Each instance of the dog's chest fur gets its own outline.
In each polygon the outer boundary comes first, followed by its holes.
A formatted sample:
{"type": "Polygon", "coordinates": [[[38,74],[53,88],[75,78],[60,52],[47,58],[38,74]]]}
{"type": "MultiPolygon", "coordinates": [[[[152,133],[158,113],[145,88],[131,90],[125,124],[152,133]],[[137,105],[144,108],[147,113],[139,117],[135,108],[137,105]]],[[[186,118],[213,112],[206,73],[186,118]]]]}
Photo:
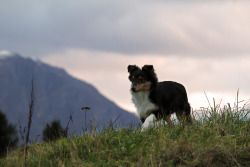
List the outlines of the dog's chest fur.
{"type": "Polygon", "coordinates": [[[133,102],[135,105],[137,109],[137,111],[140,117],[147,117],[148,115],[147,111],[152,110],[156,108],[156,105],[150,101],[149,96],[150,92],[148,91],[146,92],[142,92],[132,93],[132,98],[133,102]]]}

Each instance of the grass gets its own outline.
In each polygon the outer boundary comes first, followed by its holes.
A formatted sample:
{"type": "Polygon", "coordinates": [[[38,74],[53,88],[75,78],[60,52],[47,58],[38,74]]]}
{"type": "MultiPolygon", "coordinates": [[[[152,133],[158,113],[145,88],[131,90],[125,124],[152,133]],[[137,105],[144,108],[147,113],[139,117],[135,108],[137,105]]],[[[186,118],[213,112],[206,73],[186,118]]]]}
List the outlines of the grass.
{"type": "MultiPolygon", "coordinates": [[[[166,125],[161,125],[150,129],[144,132],[140,132],[140,126],[136,129],[124,129],[114,130],[114,128],[105,128],[99,134],[95,131],[81,136],[75,136],[71,138],[63,138],[57,141],[47,143],[35,144],[30,146],[27,161],[28,166],[33,167],[47,167],[68,166],[72,167],[85,166],[119,166],[123,167],[130,166],[250,166],[250,127],[249,110],[238,109],[233,109],[229,106],[221,109],[217,106],[213,106],[208,110],[204,110],[206,114],[199,118],[199,121],[194,121],[192,125],[177,124],[171,128],[166,125]]],[[[18,150],[8,153],[6,157],[0,161],[0,167],[11,167],[24,166],[24,158],[25,154],[23,148],[18,150]]]]}

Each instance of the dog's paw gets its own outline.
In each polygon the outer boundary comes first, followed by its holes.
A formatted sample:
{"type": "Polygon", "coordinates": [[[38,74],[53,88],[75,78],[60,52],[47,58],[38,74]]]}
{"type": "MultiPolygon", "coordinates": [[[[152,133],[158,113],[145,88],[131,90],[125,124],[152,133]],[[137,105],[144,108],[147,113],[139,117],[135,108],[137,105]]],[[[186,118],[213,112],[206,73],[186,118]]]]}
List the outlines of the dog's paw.
{"type": "Polygon", "coordinates": [[[145,131],[146,130],[150,127],[154,126],[154,121],[155,123],[156,118],[154,114],[150,114],[152,115],[148,116],[142,126],[141,132],[145,131]]]}

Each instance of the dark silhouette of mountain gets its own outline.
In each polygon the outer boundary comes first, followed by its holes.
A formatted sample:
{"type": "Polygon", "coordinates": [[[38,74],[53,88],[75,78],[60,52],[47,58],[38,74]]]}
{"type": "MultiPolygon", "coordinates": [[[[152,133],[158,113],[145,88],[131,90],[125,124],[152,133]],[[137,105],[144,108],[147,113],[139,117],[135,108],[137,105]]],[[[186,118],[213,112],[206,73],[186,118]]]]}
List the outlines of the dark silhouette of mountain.
{"type": "Polygon", "coordinates": [[[63,127],[65,127],[69,119],[70,112],[73,112],[73,123],[70,123],[69,128],[69,132],[75,132],[78,134],[82,134],[85,123],[84,111],[81,110],[82,107],[89,107],[92,109],[86,111],[87,118],[86,120],[88,127],[91,121],[89,120],[95,121],[97,125],[101,126],[106,123],[118,119],[115,123],[124,126],[134,122],[138,123],[138,119],[136,115],[128,112],[122,109],[99,93],[97,89],[87,83],[74,78],[69,75],[62,69],[53,67],[40,61],[35,61],[29,58],[24,58],[17,54],[11,54],[13,55],[4,57],[0,55],[0,108],[6,115],[9,122],[18,126],[18,121],[19,119],[23,127],[27,125],[29,107],[31,84],[32,77],[34,76],[35,98],[35,109],[32,122],[31,131],[31,138],[34,140],[37,135],[42,135],[42,131],[46,125],[54,120],[60,120],[63,127]]]}

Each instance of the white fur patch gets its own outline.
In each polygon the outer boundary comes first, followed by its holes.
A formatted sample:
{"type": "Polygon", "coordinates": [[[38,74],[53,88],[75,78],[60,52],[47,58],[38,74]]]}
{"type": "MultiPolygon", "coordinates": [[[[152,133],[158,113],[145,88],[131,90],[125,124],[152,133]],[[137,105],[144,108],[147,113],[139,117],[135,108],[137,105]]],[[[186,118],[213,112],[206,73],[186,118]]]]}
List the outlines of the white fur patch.
{"type": "Polygon", "coordinates": [[[141,131],[144,131],[145,130],[152,125],[153,125],[154,121],[156,121],[156,118],[154,114],[151,114],[151,115],[147,117],[144,123],[143,123],[141,131]]]}
{"type": "Polygon", "coordinates": [[[140,117],[147,117],[146,113],[147,113],[148,110],[152,110],[155,109],[156,105],[151,102],[150,103],[149,96],[149,91],[145,92],[142,92],[132,93],[132,98],[133,102],[135,105],[137,109],[137,113],[138,113],[140,117]]]}

